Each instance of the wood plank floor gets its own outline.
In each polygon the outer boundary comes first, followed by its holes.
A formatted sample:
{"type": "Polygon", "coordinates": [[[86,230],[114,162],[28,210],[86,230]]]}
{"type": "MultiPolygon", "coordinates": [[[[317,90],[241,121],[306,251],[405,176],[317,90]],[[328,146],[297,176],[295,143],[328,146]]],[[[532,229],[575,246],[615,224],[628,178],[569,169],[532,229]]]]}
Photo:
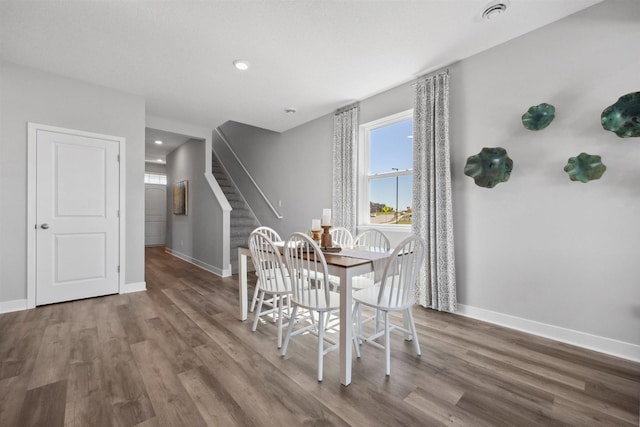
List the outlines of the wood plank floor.
{"type": "Polygon", "coordinates": [[[504,425],[515,426],[639,426],[640,364],[631,362],[454,315],[420,308],[413,309],[423,354],[416,358],[411,345],[398,336],[392,336],[392,374],[385,378],[383,350],[364,345],[362,359],[354,361],[352,385],[340,386],[337,351],[325,356],[324,382],[316,382],[315,337],[302,335],[292,340],[287,357],[281,358],[276,347],[276,326],[269,322],[261,324],[253,334],[250,323],[237,320],[237,277],[222,279],[164,253],[162,248],[146,249],[146,280],[148,291],[44,306],[31,310],[0,315],[0,426],[275,426],[288,425],[429,426],[451,425],[484,426],[504,425]]]}

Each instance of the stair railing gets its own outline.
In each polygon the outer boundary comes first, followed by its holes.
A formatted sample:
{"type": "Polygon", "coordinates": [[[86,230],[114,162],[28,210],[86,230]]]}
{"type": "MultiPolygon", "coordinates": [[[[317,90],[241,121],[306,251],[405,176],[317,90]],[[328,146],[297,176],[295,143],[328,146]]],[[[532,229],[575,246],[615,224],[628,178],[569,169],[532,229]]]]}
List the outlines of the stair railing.
{"type": "Polygon", "coordinates": [[[214,129],[221,139],[245,173],[251,181],[259,193],[270,208],[274,214],[278,219],[283,219],[283,216],[278,212],[249,172],[235,152],[222,132],[219,128],[214,129]]]}

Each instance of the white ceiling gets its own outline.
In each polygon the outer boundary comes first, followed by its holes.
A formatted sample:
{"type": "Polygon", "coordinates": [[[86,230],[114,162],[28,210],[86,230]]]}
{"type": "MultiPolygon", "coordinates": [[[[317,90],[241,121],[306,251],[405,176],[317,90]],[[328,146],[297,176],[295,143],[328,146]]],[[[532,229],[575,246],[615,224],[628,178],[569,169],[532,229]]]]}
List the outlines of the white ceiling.
{"type": "Polygon", "coordinates": [[[188,136],[150,128],[146,128],[145,135],[145,161],[162,164],[166,163],[166,155],[168,154],[192,138],[188,136]],[[154,142],[158,140],[163,142],[160,146],[154,142]],[[163,160],[160,162],[157,160],[163,160]]]}
{"type": "Polygon", "coordinates": [[[148,114],[213,128],[229,119],[276,131],[283,131],[328,113],[355,100],[360,100],[467,57],[552,22],[601,1],[597,0],[511,0],[507,13],[491,21],[483,21],[480,16],[489,2],[485,0],[444,0],[330,1],[312,0],[278,1],[105,0],[101,1],[59,0],[54,1],[0,0],[0,57],[9,61],[143,96],[148,114]],[[239,72],[231,65],[234,59],[247,59],[252,65],[247,72],[239,72]],[[283,110],[288,107],[297,108],[297,114],[288,115],[283,110]]]}

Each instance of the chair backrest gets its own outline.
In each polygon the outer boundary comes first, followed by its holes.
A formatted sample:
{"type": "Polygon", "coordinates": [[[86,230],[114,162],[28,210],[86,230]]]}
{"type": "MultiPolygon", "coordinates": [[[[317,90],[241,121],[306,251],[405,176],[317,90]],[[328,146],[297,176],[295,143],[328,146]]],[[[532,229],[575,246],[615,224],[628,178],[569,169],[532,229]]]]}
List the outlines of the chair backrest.
{"type": "Polygon", "coordinates": [[[264,234],[273,242],[280,242],[283,240],[280,236],[275,230],[270,227],[266,226],[258,226],[254,231],[260,232],[264,234]]]}
{"type": "Polygon", "coordinates": [[[290,289],[287,269],[279,250],[271,239],[265,234],[258,231],[253,231],[249,238],[249,247],[261,287],[266,291],[271,292],[277,292],[286,289],[290,289]]]}
{"type": "Polygon", "coordinates": [[[330,301],[329,293],[330,289],[328,281],[328,269],[325,257],[321,250],[314,241],[305,234],[301,233],[293,233],[287,241],[285,245],[285,260],[289,269],[292,291],[291,299],[295,303],[312,308],[316,308],[329,307],[330,301]]]}
{"type": "Polygon", "coordinates": [[[383,271],[377,303],[382,307],[405,308],[411,306],[415,301],[415,288],[420,270],[424,261],[425,255],[426,245],[423,239],[414,235],[405,239],[397,245],[388,260],[383,271]]]}
{"type": "Polygon", "coordinates": [[[368,229],[361,233],[356,237],[354,241],[354,245],[359,246],[365,246],[371,248],[368,250],[377,251],[381,251],[385,252],[391,250],[391,244],[388,238],[380,231],[376,229],[368,229]]]}
{"type": "Polygon", "coordinates": [[[333,243],[342,246],[349,246],[353,245],[353,237],[350,231],[343,227],[333,227],[330,231],[332,238],[333,243]]]}

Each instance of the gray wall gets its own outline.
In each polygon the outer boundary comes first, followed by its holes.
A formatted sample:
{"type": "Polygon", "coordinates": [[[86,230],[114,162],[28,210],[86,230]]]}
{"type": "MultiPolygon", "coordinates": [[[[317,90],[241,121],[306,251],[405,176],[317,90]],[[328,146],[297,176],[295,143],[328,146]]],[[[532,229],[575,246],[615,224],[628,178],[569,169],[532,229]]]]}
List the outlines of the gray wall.
{"type": "Polygon", "coordinates": [[[144,208],[144,186],[143,181],[144,161],[145,105],[144,98],[15,65],[2,61],[0,67],[0,197],[2,204],[0,216],[0,301],[26,300],[27,188],[27,122],[31,122],[117,136],[126,138],[126,177],[127,183],[126,206],[126,260],[125,283],[135,283],[144,282],[144,208]]]}
{"type": "Polygon", "coordinates": [[[459,300],[465,304],[640,345],[640,267],[637,244],[640,233],[640,139],[622,139],[600,127],[601,111],[624,94],[640,90],[640,60],[637,43],[640,38],[640,2],[625,1],[601,4],[452,66],[451,129],[459,290],[459,300]],[[478,153],[485,146],[504,146],[515,163],[510,181],[490,190],[478,187],[462,173],[467,156],[478,153]],[[582,152],[601,155],[608,169],[600,180],[585,184],[571,181],[563,170],[569,158],[582,152]],[[537,132],[524,129],[520,117],[529,107],[546,101],[556,106],[556,119],[545,129],[537,132]]]}
{"type": "Polygon", "coordinates": [[[149,173],[166,174],[166,164],[154,163],[149,162],[145,162],[145,172],[149,173]]]}
{"type": "Polygon", "coordinates": [[[204,167],[205,145],[204,141],[192,139],[168,154],[166,166],[168,187],[167,202],[167,247],[181,255],[185,256],[207,268],[212,267],[223,269],[223,253],[222,232],[217,230],[222,230],[222,212],[204,176],[204,167]],[[173,200],[172,185],[183,180],[189,180],[188,197],[188,215],[174,215],[172,206],[173,200]]]}
{"type": "MultiPolygon", "coordinates": [[[[451,130],[454,212],[459,302],[465,305],[634,344],[640,344],[640,265],[636,246],[640,235],[640,144],[638,138],[623,140],[600,127],[600,111],[626,93],[640,90],[640,56],[636,55],[640,31],[640,1],[606,2],[451,66],[451,130]],[[478,187],[462,173],[468,156],[478,153],[483,146],[505,146],[515,163],[511,180],[490,190],[478,187]],[[570,181],[563,168],[569,158],[583,151],[601,155],[608,169],[601,180],[585,184],[570,181]],[[523,129],[520,118],[529,106],[548,101],[557,107],[557,118],[548,128],[537,133],[523,129]]],[[[332,114],[279,135],[236,123],[227,123],[222,127],[236,152],[272,200],[283,200],[284,221],[272,219],[235,169],[233,175],[263,224],[270,225],[283,234],[310,228],[310,219],[319,217],[322,208],[331,206],[331,168],[332,114]]],[[[363,123],[413,107],[413,85],[407,84],[362,101],[359,120],[363,123]]]]}

